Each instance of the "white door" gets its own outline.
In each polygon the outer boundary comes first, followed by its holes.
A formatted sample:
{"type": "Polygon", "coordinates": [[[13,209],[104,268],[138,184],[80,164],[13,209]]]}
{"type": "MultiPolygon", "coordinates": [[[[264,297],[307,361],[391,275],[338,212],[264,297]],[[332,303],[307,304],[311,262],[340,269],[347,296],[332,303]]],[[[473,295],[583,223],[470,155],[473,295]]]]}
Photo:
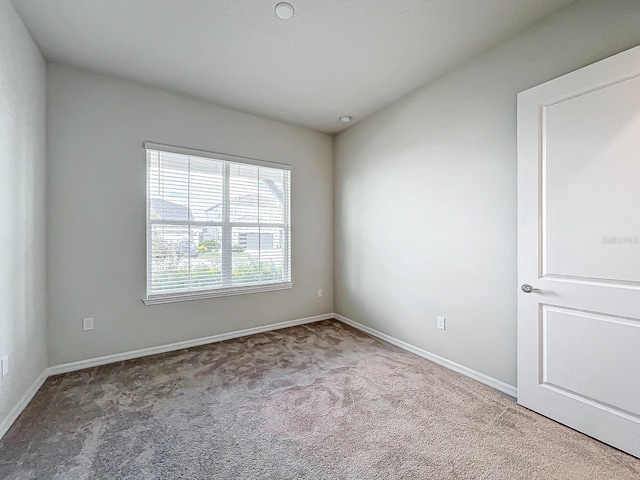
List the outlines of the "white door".
{"type": "Polygon", "coordinates": [[[640,46],[518,94],[518,344],[518,403],[640,458],[640,46]]]}

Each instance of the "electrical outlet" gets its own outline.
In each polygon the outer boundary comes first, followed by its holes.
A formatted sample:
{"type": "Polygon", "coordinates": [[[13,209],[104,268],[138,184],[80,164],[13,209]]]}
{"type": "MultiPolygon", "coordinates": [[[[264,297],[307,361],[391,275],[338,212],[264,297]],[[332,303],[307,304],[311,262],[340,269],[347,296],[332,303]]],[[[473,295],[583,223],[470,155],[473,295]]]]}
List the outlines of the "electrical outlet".
{"type": "Polygon", "coordinates": [[[323,297],[323,289],[318,289],[317,295],[319,299],[320,298],[323,297]]]}
{"type": "Polygon", "coordinates": [[[445,317],[441,316],[438,316],[437,319],[437,328],[444,330],[445,330],[445,325],[446,321],[445,317]]]}
{"type": "Polygon", "coordinates": [[[1,369],[1,377],[5,377],[9,372],[9,359],[8,354],[4,356],[0,357],[1,369]]]}
{"type": "Polygon", "coordinates": [[[83,318],[83,331],[87,331],[95,329],[94,328],[94,319],[90,317],[88,318],[83,318]]]}

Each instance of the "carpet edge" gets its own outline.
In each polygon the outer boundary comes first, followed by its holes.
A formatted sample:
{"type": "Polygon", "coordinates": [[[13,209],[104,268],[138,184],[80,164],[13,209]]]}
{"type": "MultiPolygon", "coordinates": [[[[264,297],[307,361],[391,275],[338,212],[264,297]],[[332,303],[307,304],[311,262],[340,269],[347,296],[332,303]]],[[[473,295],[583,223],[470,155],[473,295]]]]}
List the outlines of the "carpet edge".
{"type": "Polygon", "coordinates": [[[220,334],[189,340],[151,347],[72,362],[48,367],[46,372],[48,376],[56,375],[132,359],[194,347],[247,336],[315,322],[334,318],[334,313],[328,313],[251,328],[220,334]]]}
{"type": "Polygon", "coordinates": [[[22,397],[9,412],[5,418],[0,421],[0,441],[10,429],[20,415],[28,405],[47,379],[48,378],[47,369],[45,369],[36,379],[22,397]]]}
{"type": "Polygon", "coordinates": [[[352,320],[334,312],[334,318],[339,321],[387,342],[407,351],[473,379],[483,384],[500,391],[517,399],[517,387],[506,383],[482,373],[437,355],[367,326],[352,320]]]}

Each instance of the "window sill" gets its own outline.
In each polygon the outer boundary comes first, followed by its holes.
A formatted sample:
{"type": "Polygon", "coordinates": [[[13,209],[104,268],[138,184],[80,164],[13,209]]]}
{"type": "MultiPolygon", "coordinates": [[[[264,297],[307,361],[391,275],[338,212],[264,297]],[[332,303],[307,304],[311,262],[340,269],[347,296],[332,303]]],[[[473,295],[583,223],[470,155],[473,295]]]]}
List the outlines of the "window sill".
{"type": "Polygon", "coordinates": [[[190,301],[207,299],[228,296],[240,295],[273,291],[289,289],[293,287],[293,283],[289,282],[271,284],[234,287],[214,290],[152,296],[142,299],[145,305],[151,305],[190,301]]]}

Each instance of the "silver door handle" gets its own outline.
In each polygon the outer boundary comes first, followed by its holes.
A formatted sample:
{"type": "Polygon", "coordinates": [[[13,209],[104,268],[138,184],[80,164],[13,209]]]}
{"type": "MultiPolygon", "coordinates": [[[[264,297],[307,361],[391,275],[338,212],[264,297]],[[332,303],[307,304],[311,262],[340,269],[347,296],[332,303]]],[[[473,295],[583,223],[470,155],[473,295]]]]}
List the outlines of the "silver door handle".
{"type": "Polygon", "coordinates": [[[534,287],[528,284],[524,284],[521,286],[521,290],[526,293],[537,292],[542,292],[542,290],[534,287]]]}

